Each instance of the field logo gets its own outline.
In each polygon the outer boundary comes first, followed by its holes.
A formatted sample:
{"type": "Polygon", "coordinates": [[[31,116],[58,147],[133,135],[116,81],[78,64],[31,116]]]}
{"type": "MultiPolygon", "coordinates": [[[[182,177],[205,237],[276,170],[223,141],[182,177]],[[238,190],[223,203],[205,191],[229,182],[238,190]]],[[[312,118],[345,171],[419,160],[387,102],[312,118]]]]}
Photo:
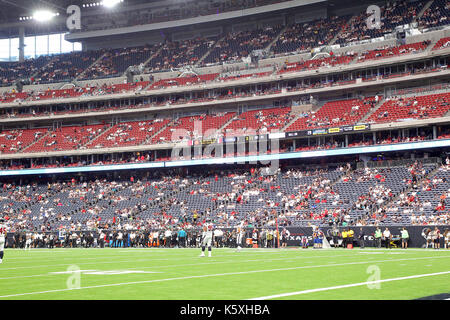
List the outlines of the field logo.
{"type": "Polygon", "coordinates": [[[372,283],[368,283],[367,286],[370,289],[380,289],[380,282],[379,282],[381,278],[381,271],[379,267],[375,265],[371,265],[367,268],[366,273],[371,275],[369,277],[367,280],[369,282],[374,282],[372,283]]]}
{"type": "Polygon", "coordinates": [[[81,275],[80,268],[76,265],[72,265],[67,268],[67,272],[71,274],[70,275],[67,280],[66,283],[68,289],[80,289],[81,285],[81,275]]]}
{"type": "Polygon", "coordinates": [[[381,27],[381,10],[379,6],[375,5],[371,5],[367,8],[366,13],[371,15],[366,19],[367,27],[370,30],[376,29],[380,29],[381,27]]]}

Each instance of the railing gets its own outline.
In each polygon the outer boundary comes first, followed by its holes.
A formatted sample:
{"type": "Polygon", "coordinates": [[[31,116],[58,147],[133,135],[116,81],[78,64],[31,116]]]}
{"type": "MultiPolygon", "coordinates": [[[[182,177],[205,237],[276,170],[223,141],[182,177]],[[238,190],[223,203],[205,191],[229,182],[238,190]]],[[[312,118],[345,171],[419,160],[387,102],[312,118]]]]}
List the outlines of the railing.
{"type": "Polygon", "coordinates": [[[388,160],[382,161],[378,161],[358,162],[357,165],[357,169],[364,169],[365,167],[372,168],[382,168],[399,167],[409,165],[411,165],[417,161],[420,162],[425,165],[426,164],[440,164],[442,163],[442,159],[438,157],[429,157],[431,158],[410,159],[388,160]]]}
{"type": "Polygon", "coordinates": [[[441,83],[437,84],[423,86],[419,86],[402,89],[395,89],[391,91],[391,96],[399,96],[414,95],[418,95],[422,94],[426,92],[432,92],[450,89],[450,83],[441,83]]]}

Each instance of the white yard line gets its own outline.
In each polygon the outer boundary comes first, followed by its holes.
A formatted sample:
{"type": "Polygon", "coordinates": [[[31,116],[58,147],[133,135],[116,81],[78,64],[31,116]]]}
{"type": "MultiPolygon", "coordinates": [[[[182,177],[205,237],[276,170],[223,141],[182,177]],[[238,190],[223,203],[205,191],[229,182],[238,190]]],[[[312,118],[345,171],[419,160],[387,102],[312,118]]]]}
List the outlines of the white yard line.
{"type": "MultiPolygon", "coordinates": [[[[331,264],[311,266],[305,266],[295,267],[248,271],[225,273],[211,274],[191,276],[177,277],[172,278],[138,281],[118,283],[107,284],[91,286],[81,287],[77,289],[70,289],[68,288],[43,291],[30,292],[5,295],[0,296],[0,298],[16,297],[20,296],[42,294],[48,293],[63,292],[74,290],[78,290],[109,287],[128,285],[152,283],[171,281],[191,279],[215,277],[226,276],[249,274],[262,273],[266,272],[289,271],[293,270],[317,268],[327,267],[342,266],[363,264],[376,263],[417,260],[437,258],[450,258],[450,257],[421,257],[419,258],[412,258],[406,259],[370,261],[354,262],[338,264],[331,264]]],[[[449,271],[445,273],[450,273],[449,271]]]]}
{"type": "MultiPolygon", "coordinates": [[[[48,265],[26,266],[18,267],[0,268],[0,273],[4,270],[29,269],[45,267],[62,266],[79,265],[102,264],[118,263],[139,262],[150,261],[171,260],[167,258],[163,259],[157,258],[147,258],[149,259],[132,260],[100,261],[79,263],[73,262],[75,263],[59,264],[48,265]]],[[[342,255],[335,255],[331,256],[327,255],[321,256],[303,256],[293,257],[289,256],[282,258],[265,259],[261,262],[268,261],[272,261],[292,259],[322,258],[341,257],[355,257],[355,255],[342,255]]],[[[225,257],[228,258],[229,256],[236,257],[241,255],[240,253],[236,253],[232,255],[223,255],[213,256],[213,258],[221,258],[225,257]]],[[[199,257],[197,256],[193,257],[190,255],[183,259],[193,259],[197,260],[199,257]]],[[[236,260],[232,260],[235,262],[258,261],[262,260],[242,260],[244,261],[236,260]]],[[[184,255],[178,256],[177,254],[177,258],[184,257],[184,255]]],[[[176,265],[179,266],[185,266],[183,265],[176,265]]],[[[158,265],[153,267],[159,267],[158,265]]],[[[77,259],[76,257],[72,259],[77,259]]],[[[202,265],[201,263],[197,265],[202,265]]]]}
{"type": "Polygon", "coordinates": [[[305,290],[294,292],[272,295],[249,299],[250,300],[265,300],[293,296],[312,293],[341,289],[354,287],[359,286],[370,285],[380,283],[405,280],[414,279],[425,277],[441,275],[450,274],[450,271],[444,271],[446,272],[441,272],[426,274],[415,275],[396,278],[387,279],[357,283],[350,284],[330,287],[320,288],[305,290]]]}
{"type": "MultiPolygon", "coordinates": [[[[278,258],[267,259],[261,260],[254,259],[244,260],[231,260],[210,262],[198,263],[185,264],[167,265],[160,265],[144,267],[126,268],[129,269],[142,269],[159,268],[157,269],[166,268],[178,267],[195,266],[199,266],[215,264],[239,263],[248,262],[263,262],[282,261],[290,259],[290,260],[294,259],[317,258],[342,257],[355,257],[352,255],[340,255],[338,256],[310,256],[278,258]]],[[[0,278],[0,280],[14,279],[21,278],[35,277],[50,276],[47,272],[46,274],[42,274],[22,276],[16,276],[6,277],[0,278]]],[[[145,260],[138,260],[116,261],[117,262],[126,262],[145,261],[164,260],[166,261],[170,259],[147,259],[145,260]]],[[[48,265],[44,267],[58,266],[83,265],[89,264],[94,264],[94,263],[86,263],[55,265],[48,265]]],[[[34,268],[30,266],[28,267],[24,267],[8,268],[0,269],[0,271],[5,270],[11,269],[26,268],[34,268]]],[[[112,262],[95,262],[95,264],[107,263],[114,263],[112,262]]],[[[197,260],[201,258],[198,257],[193,257],[197,260]]],[[[308,263],[314,263],[312,262],[305,262],[308,263]]]]}

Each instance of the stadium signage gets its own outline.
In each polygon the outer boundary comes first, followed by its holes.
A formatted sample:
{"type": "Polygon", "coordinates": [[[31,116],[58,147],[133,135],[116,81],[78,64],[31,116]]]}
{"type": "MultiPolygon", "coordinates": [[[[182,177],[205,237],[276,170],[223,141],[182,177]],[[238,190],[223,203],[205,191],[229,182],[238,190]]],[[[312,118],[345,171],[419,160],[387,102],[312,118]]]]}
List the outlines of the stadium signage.
{"type": "Polygon", "coordinates": [[[365,125],[365,124],[363,125],[357,125],[353,126],[353,130],[355,131],[366,130],[370,129],[370,125],[365,125]]]}
{"type": "Polygon", "coordinates": [[[154,162],[108,165],[100,166],[102,165],[79,167],[70,167],[38,169],[0,170],[0,176],[36,175],[47,174],[84,172],[112,171],[114,170],[141,169],[197,165],[220,164],[246,163],[253,161],[270,161],[288,159],[295,159],[316,157],[371,153],[399,151],[424,149],[425,148],[437,148],[450,147],[450,139],[437,140],[416,142],[358,147],[342,148],[327,150],[293,152],[274,154],[265,154],[260,152],[258,155],[246,156],[224,157],[216,157],[207,159],[154,162]]]}
{"type": "Polygon", "coordinates": [[[268,135],[253,135],[251,136],[238,136],[237,138],[237,142],[247,142],[251,141],[266,140],[268,139],[268,135]]]}
{"type": "MultiPolygon", "coordinates": [[[[219,139],[214,138],[198,140],[194,140],[190,141],[189,145],[207,145],[217,143],[226,143],[241,142],[239,143],[254,141],[267,140],[269,139],[269,135],[265,134],[263,135],[239,136],[228,137],[224,138],[217,138],[219,139]]],[[[278,135],[273,137],[274,138],[280,137],[278,135]]],[[[284,138],[284,134],[283,132],[283,136],[284,138]]]]}
{"type": "Polygon", "coordinates": [[[310,131],[311,133],[311,135],[323,135],[328,134],[328,130],[326,129],[317,129],[310,131]]]}
{"type": "Polygon", "coordinates": [[[223,141],[226,143],[235,142],[236,142],[237,138],[235,137],[227,137],[226,139],[225,137],[223,141]]]}
{"type": "Polygon", "coordinates": [[[320,135],[336,134],[339,133],[357,131],[370,130],[370,125],[368,124],[364,124],[362,125],[348,126],[336,127],[326,128],[320,129],[308,130],[288,132],[284,135],[287,137],[304,137],[320,135]]]}
{"type": "Polygon", "coordinates": [[[340,128],[329,128],[328,131],[328,133],[339,133],[344,129],[340,128]]]}
{"type": "Polygon", "coordinates": [[[353,131],[353,126],[344,126],[343,129],[344,133],[345,132],[353,131]]]}

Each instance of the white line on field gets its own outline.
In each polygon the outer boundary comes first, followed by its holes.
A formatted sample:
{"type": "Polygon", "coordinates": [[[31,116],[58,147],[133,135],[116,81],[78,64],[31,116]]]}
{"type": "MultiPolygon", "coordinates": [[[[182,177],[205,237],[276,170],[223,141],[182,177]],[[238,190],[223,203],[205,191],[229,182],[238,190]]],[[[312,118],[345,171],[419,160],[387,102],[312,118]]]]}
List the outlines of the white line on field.
{"type": "MultiPolygon", "coordinates": [[[[289,259],[319,258],[338,257],[352,257],[352,255],[341,255],[337,256],[314,256],[316,257],[309,256],[277,258],[268,259],[260,260],[253,259],[245,260],[232,260],[220,261],[201,263],[181,264],[173,265],[162,265],[143,267],[127,268],[130,269],[144,269],[159,268],[157,269],[166,268],[178,267],[195,266],[199,266],[215,264],[222,264],[233,263],[240,262],[238,263],[249,262],[267,262],[284,260],[289,259]]],[[[24,276],[13,276],[0,278],[0,280],[4,280],[22,278],[49,276],[47,272],[46,274],[40,274],[24,276]]],[[[133,260],[133,262],[136,261],[161,260],[170,260],[168,259],[147,259],[145,260],[133,260]]],[[[29,267],[24,267],[10,268],[8,269],[27,268],[32,268],[31,266],[29,267]]],[[[91,263],[79,263],[76,265],[93,264],[91,263]]],[[[309,264],[314,263],[311,261],[305,262],[309,264]]],[[[118,261],[121,262],[131,262],[129,261],[118,261]]],[[[60,265],[53,265],[56,266],[62,266],[60,265]]],[[[195,259],[199,259],[196,256],[195,259]]],[[[103,263],[102,261],[97,263],[103,263]]],[[[1,270],[5,270],[9,268],[7,268],[1,270]]],[[[107,263],[112,263],[110,262],[104,262],[107,263]]]]}
{"type": "MultiPolygon", "coordinates": [[[[180,280],[225,276],[260,273],[266,272],[287,271],[311,268],[331,267],[336,266],[340,266],[353,265],[373,263],[373,261],[370,262],[366,261],[360,262],[354,262],[338,264],[331,265],[331,264],[311,266],[302,266],[298,267],[282,268],[261,270],[257,270],[227,273],[211,274],[179,277],[162,279],[158,279],[138,281],[120,283],[116,283],[99,285],[82,287],[75,289],[68,289],[68,288],[34,292],[12,294],[0,296],[0,298],[4,298],[47,293],[62,292],[76,290],[99,288],[118,286],[127,285],[140,284],[162,282],[180,280]]],[[[401,259],[395,260],[384,260],[374,261],[377,263],[411,260],[418,260],[434,258],[450,258],[448,257],[422,257],[420,258],[401,259]]]]}
{"type": "MultiPolygon", "coordinates": [[[[0,268],[0,272],[4,270],[29,269],[30,268],[53,267],[54,266],[69,266],[74,264],[79,265],[103,264],[118,263],[138,262],[151,261],[168,260],[170,259],[148,258],[147,259],[133,260],[98,261],[92,262],[74,263],[60,264],[46,265],[28,266],[16,267],[4,268],[0,268]]],[[[354,255],[340,255],[326,256],[328,255],[320,256],[304,256],[302,255],[298,257],[287,256],[283,258],[266,259],[263,261],[273,261],[291,259],[321,258],[340,257],[354,257],[354,255]]],[[[198,256],[193,257],[188,255],[187,258],[192,259],[198,259],[198,256]]],[[[225,256],[219,255],[214,257],[228,257],[228,255],[223,255],[225,256]]],[[[239,254],[229,255],[236,258],[239,254]]],[[[260,260],[249,260],[252,261],[262,261],[260,260]]],[[[177,266],[183,266],[182,264],[177,266]]],[[[311,261],[307,263],[312,263],[311,261]]],[[[159,267],[158,265],[154,267],[159,267]]],[[[176,257],[179,258],[179,256],[176,257]]]]}
{"type": "Polygon", "coordinates": [[[249,299],[250,300],[263,300],[274,299],[278,298],[298,295],[319,292],[347,288],[374,284],[387,282],[396,281],[406,280],[419,278],[439,275],[450,274],[450,271],[444,271],[446,272],[441,272],[426,274],[415,275],[396,278],[387,279],[357,283],[350,284],[330,287],[305,290],[294,292],[279,294],[249,299]]]}

